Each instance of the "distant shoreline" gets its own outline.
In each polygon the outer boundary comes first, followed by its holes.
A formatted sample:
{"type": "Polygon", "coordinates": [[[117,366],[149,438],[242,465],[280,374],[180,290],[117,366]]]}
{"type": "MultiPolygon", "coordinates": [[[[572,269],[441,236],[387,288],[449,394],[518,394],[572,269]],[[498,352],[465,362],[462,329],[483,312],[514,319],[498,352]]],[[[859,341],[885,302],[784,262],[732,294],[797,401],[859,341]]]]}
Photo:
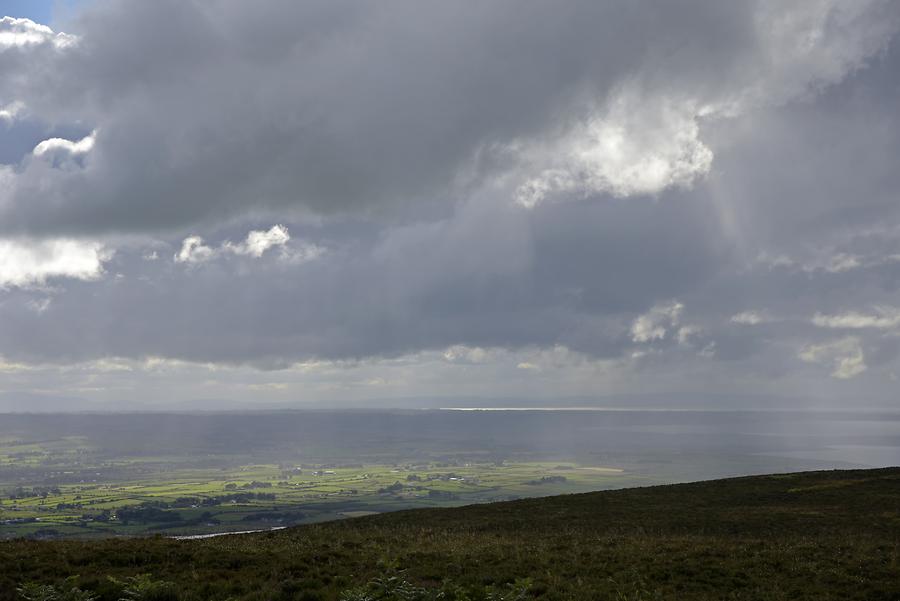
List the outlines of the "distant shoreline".
{"type": "Polygon", "coordinates": [[[196,540],[212,538],[223,536],[232,535],[250,534],[282,530],[288,527],[285,526],[280,526],[266,529],[262,529],[239,531],[233,531],[213,533],[203,534],[171,536],[165,538],[176,540],[196,540]]]}

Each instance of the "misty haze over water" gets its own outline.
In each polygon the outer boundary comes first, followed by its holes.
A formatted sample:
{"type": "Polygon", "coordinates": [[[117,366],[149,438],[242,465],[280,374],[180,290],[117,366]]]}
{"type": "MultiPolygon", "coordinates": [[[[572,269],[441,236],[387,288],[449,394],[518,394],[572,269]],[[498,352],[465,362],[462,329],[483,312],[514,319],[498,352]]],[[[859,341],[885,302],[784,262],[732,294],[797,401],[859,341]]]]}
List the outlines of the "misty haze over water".
{"type": "Polygon", "coordinates": [[[428,460],[535,460],[574,461],[584,465],[606,465],[647,477],[649,482],[674,482],[738,475],[818,469],[890,466],[900,462],[900,412],[856,414],[848,412],[605,410],[392,410],[298,411],[245,413],[7,414],[0,419],[0,437],[34,441],[76,436],[111,459],[161,455],[193,455],[198,462],[220,462],[231,456],[261,462],[410,462],[428,460]]]}

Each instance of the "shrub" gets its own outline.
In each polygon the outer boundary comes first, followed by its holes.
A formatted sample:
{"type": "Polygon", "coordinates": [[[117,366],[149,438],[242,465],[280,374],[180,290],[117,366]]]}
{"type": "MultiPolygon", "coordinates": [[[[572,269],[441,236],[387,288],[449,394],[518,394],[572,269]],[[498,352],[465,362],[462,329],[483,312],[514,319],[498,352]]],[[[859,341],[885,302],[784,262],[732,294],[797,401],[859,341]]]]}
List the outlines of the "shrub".
{"type": "Polygon", "coordinates": [[[439,589],[429,589],[412,584],[400,573],[380,576],[370,581],[367,585],[345,590],[339,597],[340,601],[469,601],[473,599],[483,599],[487,601],[525,601],[531,588],[531,579],[519,579],[503,587],[488,587],[476,590],[470,590],[447,582],[439,589]]]}
{"type": "Polygon", "coordinates": [[[110,576],[110,580],[122,587],[121,596],[119,601],[178,601],[178,596],[175,584],[167,581],[154,580],[150,574],[140,574],[140,575],[129,577],[122,581],[118,581],[110,576]]]}
{"type": "Polygon", "coordinates": [[[59,586],[30,583],[21,586],[17,590],[20,599],[24,601],[95,601],[96,597],[89,592],[81,589],[75,585],[78,576],[73,576],[68,578],[59,586]]]}

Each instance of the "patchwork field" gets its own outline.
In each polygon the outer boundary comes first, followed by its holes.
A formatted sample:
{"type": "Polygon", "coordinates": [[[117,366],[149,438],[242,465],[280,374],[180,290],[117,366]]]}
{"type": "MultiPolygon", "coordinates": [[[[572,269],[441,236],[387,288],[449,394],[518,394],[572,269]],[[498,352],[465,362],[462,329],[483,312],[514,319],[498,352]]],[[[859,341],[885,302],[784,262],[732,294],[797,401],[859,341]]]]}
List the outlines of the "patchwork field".
{"type": "Polygon", "coordinates": [[[482,462],[466,461],[387,464],[300,463],[228,465],[238,458],[208,456],[198,463],[225,463],[224,467],[198,467],[197,457],[141,457],[106,460],[82,438],[65,438],[41,442],[8,440],[0,442],[0,473],[7,475],[0,483],[0,537],[78,538],[159,533],[172,536],[266,529],[418,507],[440,507],[615,488],[646,483],[647,479],[610,466],[586,466],[573,463],[537,462],[482,462]]]}

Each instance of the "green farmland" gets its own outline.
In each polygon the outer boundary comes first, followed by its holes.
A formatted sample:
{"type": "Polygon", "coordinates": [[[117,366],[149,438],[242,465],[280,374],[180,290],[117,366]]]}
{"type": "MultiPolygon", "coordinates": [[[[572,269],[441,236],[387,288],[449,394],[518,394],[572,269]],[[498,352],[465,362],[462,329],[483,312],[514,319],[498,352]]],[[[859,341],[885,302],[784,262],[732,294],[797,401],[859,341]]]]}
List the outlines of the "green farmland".
{"type": "Polygon", "coordinates": [[[68,438],[38,443],[5,440],[0,447],[0,466],[20,477],[0,482],[0,531],[2,537],[79,538],[160,533],[171,536],[265,529],[413,508],[450,506],[614,488],[645,483],[645,479],[616,467],[547,462],[520,462],[430,461],[396,464],[254,464],[199,468],[195,457],[140,457],[98,461],[98,453],[79,438],[68,438]]]}

